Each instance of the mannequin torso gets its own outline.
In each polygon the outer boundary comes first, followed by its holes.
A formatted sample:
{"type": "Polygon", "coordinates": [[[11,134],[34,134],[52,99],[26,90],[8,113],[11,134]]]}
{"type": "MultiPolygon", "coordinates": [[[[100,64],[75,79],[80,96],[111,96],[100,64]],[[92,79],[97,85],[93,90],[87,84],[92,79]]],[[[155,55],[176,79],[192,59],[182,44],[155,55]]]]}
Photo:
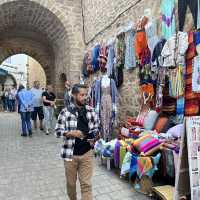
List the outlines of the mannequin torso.
{"type": "Polygon", "coordinates": [[[105,87],[106,88],[110,86],[110,79],[107,74],[104,74],[102,77],[102,87],[105,87]]]}

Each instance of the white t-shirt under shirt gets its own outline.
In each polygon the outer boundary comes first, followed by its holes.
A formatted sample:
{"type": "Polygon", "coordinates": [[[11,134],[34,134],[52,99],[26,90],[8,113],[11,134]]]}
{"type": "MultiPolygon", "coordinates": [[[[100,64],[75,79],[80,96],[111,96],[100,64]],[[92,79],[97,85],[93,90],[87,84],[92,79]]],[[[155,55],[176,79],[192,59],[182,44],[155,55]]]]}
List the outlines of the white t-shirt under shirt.
{"type": "Polygon", "coordinates": [[[39,107],[43,106],[42,100],[42,96],[43,90],[41,89],[32,88],[31,91],[33,95],[33,106],[35,107],[39,107]]]}

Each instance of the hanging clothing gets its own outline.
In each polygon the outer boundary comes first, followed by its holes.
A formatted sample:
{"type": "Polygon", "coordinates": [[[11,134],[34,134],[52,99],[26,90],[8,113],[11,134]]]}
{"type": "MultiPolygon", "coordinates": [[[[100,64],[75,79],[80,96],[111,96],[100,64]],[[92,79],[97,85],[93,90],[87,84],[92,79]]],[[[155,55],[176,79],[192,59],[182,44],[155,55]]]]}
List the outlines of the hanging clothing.
{"type": "Polygon", "coordinates": [[[194,59],[193,67],[192,80],[192,91],[195,92],[200,93],[200,56],[196,56],[194,59]]]}
{"type": "Polygon", "coordinates": [[[89,74],[87,68],[87,64],[88,54],[86,53],[83,60],[82,68],[81,72],[82,70],[82,74],[84,78],[88,78],[89,74]]]}
{"type": "Polygon", "coordinates": [[[165,39],[169,39],[175,32],[176,27],[175,22],[175,0],[162,0],[161,5],[161,9],[162,25],[162,35],[165,39]]]}
{"type": "Polygon", "coordinates": [[[153,51],[152,57],[152,61],[153,65],[154,66],[158,68],[158,67],[162,66],[163,62],[163,57],[161,57],[161,53],[164,46],[166,42],[166,39],[162,38],[161,38],[156,45],[153,51]]]}
{"type": "Polygon", "coordinates": [[[135,41],[135,47],[136,55],[138,59],[141,59],[144,49],[145,51],[148,47],[147,38],[146,33],[144,29],[140,30],[136,32],[135,41]]]}
{"type": "Polygon", "coordinates": [[[112,105],[111,93],[110,89],[111,90],[110,86],[108,87],[103,87],[103,85],[101,89],[102,95],[101,100],[103,103],[101,105],[101,116],[100,116],[102,128],[102,138],[106,141],[110,141],[112,138],[112,105]]]}
{"type": "Polygon", "coordinates": [[[178,33],[173,35],[170,39],[168,39],[164,46],[161,54],[164,59],[163,67],[175,67],[178,65],[184,65],[185,63],[185,54],[188,48],[188,34],[183,32],[178,32],[178,33]]]}
{"type": "Polygon", "coordinates": [[[153,51],[155,46],[159,40],[157,33],[157,25],[156,20],[152,20],[152,22],[148,22],[146,26],[145,25],[145,29],[147,36],[148,47],[149,47],[151,54],[153,54],[153,51]]]}
{"type": "Polygon", "coordinates": [[[180,97],[184,95],[184,88],[183,71],[183,66],[179,65],[177,68],[173,69],[172,68],[169,72],[169,94],[171,97],[175,97],[176,98],[180,97]]]}
{"type": "Polygon", "coordinates": [[[98,60],[100,53],[100,45],[99,44],[95,46],[92,50],[92,64],[94,72],[96,72],[99,68],[99,60],[98,60]]]}
{"type": "Polygon", "coordinates": [[[133,45],[134,41],[134,37],[135,33],[133,30],[131,30],[127,32],[126,35],[126,43],[125,58],[125,69],[130,70],[128,69],[132,69],[136,67],[136,61],[135,50],[133,45]]]}
{"type": "Polygon", "coordinates": [[[197,0],[198,2],[197,16],[197,29],[200,29],[200,0],[197,0]]]}
{"type": "Polygon", "coordinates": [[[115,67],[115,80],[117,88],[118,88],[122,85],[124,80],[123,67],[115,67]]]}
{"type": "Polygon", "coordinates": [[[188,5],[189,7],[193,17],[195,28],[197,27],[197,16],[198,8],[198,4],[197,0],[179,0],[178,3],[178,9],[179,25],[179,30],[182,31],[183,31],[184,23],[185,25],[185,19],[188,5]]]}
{"type": "Polygon", "coordinates": [[[123,33],[117,36],[116,45],[116,63],[117,67],[121,67],[123,66],[124,68],[125,60],[125,52],[126,48],[125,41],[125,34],[123,33]]]}
{"type": "Polygon", "coordinates": [[[113,76],[115,57],[115,52],[113,44],[111,45],[109,45],[108,50],[108,56],[106,68],[107,68],[107,74],[110,78],[111,77],[113,76]]]}
{"type": "Polygon", "coordinates": [[[178,124],[183,123],[184,117],[185,102],[185,98],[183,97],[181,97],[177,99],[176,112],[176,122],[180,123],[178,124]]]}

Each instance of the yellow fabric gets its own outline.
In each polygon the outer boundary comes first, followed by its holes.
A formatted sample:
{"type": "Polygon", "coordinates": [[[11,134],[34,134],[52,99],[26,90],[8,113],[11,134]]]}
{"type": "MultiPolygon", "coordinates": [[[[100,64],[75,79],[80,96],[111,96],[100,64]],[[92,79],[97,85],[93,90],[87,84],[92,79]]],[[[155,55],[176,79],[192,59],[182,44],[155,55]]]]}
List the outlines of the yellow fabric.
{"type": "Polygon", "coordinates": [[[164,186],[153,187],[153,191],[160,197],[164,200],[173,200],[174,189],[175,188],[169,185],[166,185],[164,186]]]}

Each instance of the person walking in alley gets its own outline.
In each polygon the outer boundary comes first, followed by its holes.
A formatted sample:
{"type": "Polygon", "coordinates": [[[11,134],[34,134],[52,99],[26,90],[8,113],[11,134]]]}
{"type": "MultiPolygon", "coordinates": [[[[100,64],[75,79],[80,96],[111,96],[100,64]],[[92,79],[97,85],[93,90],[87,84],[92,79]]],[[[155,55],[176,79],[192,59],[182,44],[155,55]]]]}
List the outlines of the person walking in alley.
{"type": "Polygon", "coordinates": [[[99,133],[99,121],[94,109],[85,104],[86,100],[87,93],[86,86],[77,84],[72,87],[72,93],[73,101],[65,108],[59,114],[57,123],[55,129],[57,138],[62,137],[64,138],[64,143],[63,147],[61,151],[61,156],[64,160],[64,165],[65,169],[67,192],[70,200],[77,200],[76,186],[77,176],[78,175],[80,183],[81,188],[82,200],[92,200],[92,188],[91,181],[93,169],[93,161],[92,146],[96,139],[98,139],[99,133]]]}
{"type": "Polygon", "coordinates": [[[13,88],[9,90],[9,111],[11,112],[15,112],[16,110],[16,95],[17,91],[16,91],[15,87],[11,87],[13,88]]]}
{"type": "Polygon", "coordinates": [[[3,94],[3,102],[4,112],[8,112],[9,110],[9,93],[8,88],[5,88],[3,94]]]}
{"type": "Polygon", "coordinates": [[[33,95],[31,91],[24,88],[25,87],[21,85],[21,91],[17,94],[20,106],[20,112],[22,124],[22,135],[20,136],[28,136],[26,135],[32,136],[31,118],[31,113],[33,110],[33,95]]]}
{"type": "Polygon", "coordinates": [[[69,81],[65,81],[65,85],[64,98],[64,106],[66,107],[70,105],[71,97],[71,85],[69,81]]]}
{"type": "Polygon", "coordinates": [[[37,129],[37,116],[40,122],[40,130],[43,130],[43,121],[44,117],[43,110],[43,106],[42,97],[43,91],[44,90],[40,89],[40,83],[39,81],[35,81],[34,84],[33,89],[32,87],[31,91],[33,95],[33,103],[34,109],[31,116],[32,120],[33,120],[34,128],[37,129]]]}
{"type": "Polygon", "coordinates": [[[42,94],[43,102],[44,108],[43,106],[44,112],[44,123],[46,135],[49,135],[49,132],[52,127],[54,114],[54,108],[56,107],[55,103],[56,101],[56,97],[54,93],[53,94],[53,89],[52,85],[48,85],[47,88],[47,90],[42,94]]]}

